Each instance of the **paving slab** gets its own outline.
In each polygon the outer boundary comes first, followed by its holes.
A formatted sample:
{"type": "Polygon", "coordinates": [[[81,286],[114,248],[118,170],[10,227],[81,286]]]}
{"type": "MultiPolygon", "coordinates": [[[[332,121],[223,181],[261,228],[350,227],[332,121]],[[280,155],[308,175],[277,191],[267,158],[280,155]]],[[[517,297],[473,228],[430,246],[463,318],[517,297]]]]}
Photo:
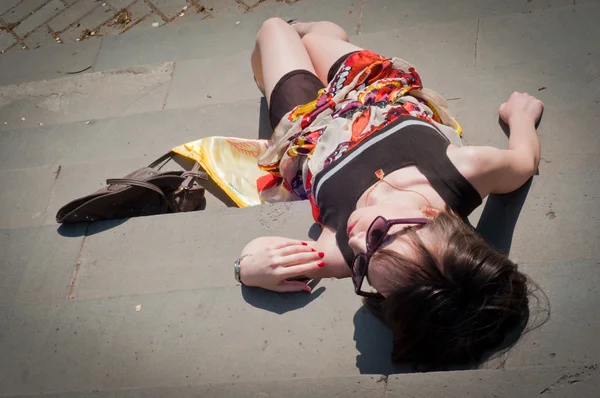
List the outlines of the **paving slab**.
{"type": "Polygon", "coordinates": [[[165,397],[192,398],[196,397],[211,398],[227,398],[231,397],[250,398],[284,397],[295,398],[303,398],[307,396],[321,398],[329,398],[337,395],[350,398],[382,398],[386,396],[386,390],[385,383],[381,381],[379,376],[366,376],[317,378],[296,378],[258,382],[215,383],[184,386],[112,391],[76,392],[53,394],[33,395],[33,397],[42,396],[46,398],[72,398],[79,397],[102,398],[127,398],[150,397],[154,398],[165,397]]]}
{"type": "Polygon", "coordinates": [[[595,50],[600,39],[600,27],[596,22],[596,16],[600,14],[600,3],[596,2],[582,5],[549,9],[542,12],[509,15],[491,18],[483,18],[480,23],[477,48],[477,64],[483,67],[492,67],[511,63],[524,59],[541,59],[558,55],[566,57],[577,57],[595,50]]]}
{"type": "Polygon", "coordinates": [[[402,27],[432,25],[441,22],[457,21],[475,18],[489,17],[507,14],[535,12],[551,8],[572,5],[573,0],[537,0],[533,1],[511,0],[504,1],[488,0],[459,0],[451,2],[441,2],[437,0],[424,0],[416,2],[389,0],[370,0],[365,3],[360,28],[361,33],[381,32],[402,27]]]}
{"type": "Polygon", "coordinates": [[[191,5],[185,0],[150,0],[150,2],[154,7],[159,9],[162,14],[168,19],[176,18],[175,17],[189,7],[191,5]]]}
{"type": "Polygon", "coordinates": [[[500,367],[509,368],[570,364],[595,363],[599,360],[600,344],[596,332],[600,326],[600,311],[597,306],[599,292],[595,287],[599,281],[600,261],[596,258],[589,260],[523,264],[519,267],[542,289],[534,294],[541,300],[539,306],[532,300],[532,316],[528,331],[511,350],[504,355],[491,361],[486,365],[493,369],[500,367]],[[550,307],[550,315],[549,320],[545,311],[548,307],[543,294],[548,296],[550,307]],[[532,328],[540,324],[539,328],[532,328]]]}
{"type": "Polygon", "coordinates": [[[239,3],[234,0],[202,0],[200,7],[205,7],[205,11],[209,13],[212,17],[216,18],[230,16],[241,15],[248,10],[239,3]]]}
{"type": "Polygon", "coordinates": [[[296,293],[284,295],[236,287],[220,288],[95,300],[71,300],[63,303],[30,305],[24,304],[0,307],[0,316],[5,326],[1,332],[0,347],[7,360],[0,363],[0,380],[5,395],[120,389],[148,388],[208,383],[252,382],[279,379],[358,376],[362,373],[376,374],[385,369],[389,360],[390,340],[388,331],[360,306],[360,300],[355,297],[350,284],[337,281],[328,281],[320,284],[312,295],[296,293]]]}
{"type": "MultiPolygon", "coordinates": [[[[177,25],[193,23],[202,23],[202,20],[206,19],[211,17],[207,11],[198,11],[202,9],[202,6],[191,6],[183,13],[185,15],[179,16],[170,22],[169,21],[169,25],[177,25]]],[[[231,13],[227,10],[223,11],[228,15],[234,15],[243,14],[244,10],[233,0],[231,0],[232,3],[240,7],[239,11],[231,12],[231,13]]]]}
{"type": "Polygon", "coordinates": [[[59,12],[65,8],[63,4],[58,0],[52,0],[46,4],[40,9],[22,21],[14,30],[15,33],[22,37],[26,35],[47,21],[58,12],[59,12]]]}
{"type": "Polygon", "coordinates": [[[598,173],[598,169],[568,173],[545,174],[542,167],[539,176],[535,176],[530,186],[524,190],[508,195],[493,195],[469,217],[470,222],[489,243],[504,253],[510,253],[510,258],[519,263],[534,262],[538,263],[567,262],[575,258],[580,259],[598,258],[599,254],[594,243],[600,236],[596,230],[600,226],[594,208],[600,196],[600,190],[594,175],[598,173]]]}
{"type": "Polygon", "coordinates": [[[64,124],[0,132],[0,169],[4,170],[28,168],[50,165],[55,167],[83,163],[91,163],[138,157],[148,159],[148,163],[172,148],[187,142],[214,135],[235,136],[245,138],[257,138],[259,134],[259,123],[261,106],[258,100],[239,101],[235,106],[237,117],[230,117],[231,104],[218,104],[195,108],[169,110],[64,124]]]}
{"type": "Polygon", "coordinates": [[[86,225],[82,224],[69,228],[71,233],[78,236],[67,238],[60,235],[56,232],[56,227],[36,227],[0,230],[0,276],[0,306],[21,303],[43,303],[64,301],[67,297],[69,282],[73,274],[81,247],[86,225]]]}
{"type": "Polygon", "coordinates": [[[1,3],[0,4],[0,15],[4,14],[4,13],[12,8],[20,2],[20,0],[8,0],[1,3]]]}
{"type": "Polygon", "coordinates": [[[0,201],[3,209],[0,213],[0,229],[14,228],[32,226],[42,225],[51,193],[55,178],[56,167],[48,166],[42,168],[4,171],[0,171],[0,182],[1,186],[5,187],[0,193],[0,201]]]}
{"type": "Polygon", "coordinates": [[[100,5],[78,20],[76,24],[62,32],[58,35],[63,42],[74,42],[86,39],[92,31],[94,35],[98,34],[97,29],[99,26],[114,18],[114,13],[110,8],[100,5]]]}
{"type": "Polygon", "coordinates": [[[4,31],[0,31],[0,51],[4,52],[7,49],[16,43],[16,41],[12,35],[11,33],[4,31]]]}
{"type": "Polygon", "coordinates": [[[0,57],[0,85],[16,84],[32,80],[51,79],[66,75],[66,74],[80,71],[93,65],[100,47],[101,42],[97,40],[80,43],[67,44],[42,48],[31,51],[19,51],[5,54],[0,57]]]}
{"type": "Polygon", "coordinates": [[[251,51],[244,51],[234,55],[214,58],[182,61],[176,63],[170,90],[166,102],[165,109],[193,107],[217,103],[229,103],[247,99],[258,99],[262,96],[254,81],[250,63],[251,51]]]}
{"type": "Polygon", "coordinates": [[[72,24],[89,13],[97,7],[101,7],[101,4],[95,0],[79,0],[63,12],[56,15],[48,24],[53,31],[57,32],[61,32],[67,29],[72,24]]]}
{"type": "MultiPolygon", "coordinates": [[[[2,14],[2,19],[7,23],[15,23],[21,21],[34,12],[38,9],[44,6],[48,1],[30,0],[19,1],[12,9],[2,14]]],[[[6,1],[6,3],[13,4],[10,0],[6,1]]]]}
{"type": "Polygon", "coordinates": [[[246,244],[254,238],[273,235],[301,239],[309,239],[308,232],[313,224],[308,203],[298,202],[239,209],[235,208],[155,217],[146,217],[121,221],[90,224],[86,246],[81,255],[81,264],[73,297],[80,299],[110,297],[135,294],[156,293],[180,290],[234,286],[236,281],[231,278],[231,265],[246,244]],[[124,245],[128,245],[128,251],[121,250],[124,245]],[[293,223],[288,222],[293,217],[298,221],[293,223]],[[168,230],[169,239],[164,238],[168,230]]]}
{"type": "Polygon", "coordinates": [[[302,398],[307,396],[328,398],[337,395],[350,398],[382,398],[386,396],[385,383],[381,382],[379,376],[356,376],[354,377],[330,377],[276,380],[259,382],[215,383],[185,386],[152,388],[144,389],[112,391],[76,392],[57,394],[32,395],[32,397],[57,398],[72,398],[79,397],[102,398],[127,398],[150,397],[154,398],[165,397],[192,398],[198,397],[207,398],[227,398],[232,397],[247,398],[258,398],[277,397],[302,398]]]}
{"type": "Polygon", "coordinates": [[[135,25],[129,28],[127,32],[131,32],[144,31],[148,29],[153,29],[157,28],[161,26],[165,23],[161,16],[154,12],[135,25]]]}
{"type": "Polygon", "coordinates": [[[172,62],[156,65],[132,68],[111,72],[103,72],[78,75],[45,81],[30,82],[19,85],[0,86],[0,95],[2,99],[0,110],[0,119],[8,123],[0,125],[0,131],[15,127],[24,128],[41,125],[56,124],[158,110],[163,108],[173,69],[172,62]]]}
{"type": "MultiPolygon", "coordinates": [[[[163,386],[180,386],[206,382],[219,383],[314,377],[356,376],[360,374],[393,374],[408,371],[409,367],[389,365],[390,333],[360,306],[360,300],[354,295],[349,281],[328,280],[320,282],[311,295],[281,294],[233,286],[153,294],[126,296],[95,300],[74,300],[52,304],[19,304],[0,307],[0,314],[5,324],[0,345],[7,361],[1,363],[0,381],[6,394],[24,394],[117,389],[153,388],[163,386]]],[[[525,366],[577,365],[595,363],[600,354],[596,333],[598,326],[598,261],[523,267],[542,287],[553,305],[552,316],[547,323],[531,332],[510,351],[504,366],[513,369],[525,366]]],[[[220,278],[204,272],[204,278],[220,278]]],[[[140,276],[134,283],[140,285],[140,276]]]]}
{"type": "Polygon", "coordinates": [[[378,375],[370,376],[277,380],[262,382],[216,383],[176,387],[113,391],[75,392],[67,393],[32,395],[32,397],[57,398],[72,398],[87,397],[96,398],[179,397],[183,398],[200,397],[214,398],[227,397],[249,397],[253,398],[280,397],[330,397],[339,395],[346,397],[415,397],[432,398],[461,397],[469,395],[485,398],[503,396],[534,397],[540,395],[546,395],[552,397],[594,397],[600,382],[596,364],[578,366],[555,366],[527,368],[515,370],[493,371],[489,370],[427,373],[406,375],[393,375],[386,379],[378,375]]]}
{"type": "Polygon", "coordinates": [[[143,18],[152,12],[153,10],[145,1],[141,0],[137,0],[127,8],[130,12],[130,16],[132,24],[143,18]]]}
{"type": "Polygon", "coordinates": [[[40,47],[54,46],[58,46],[60,45],[56,40],[52,34],[50,33],[49,29],[46,25],[42,25],[34,31],[29,34],[24,40],[27,46],[31,49],[36,49],[40,47]]]}
{"type": "Polygon", "coordinates": [[[542,396],[557,397],[575,397],[590,398],[596,395],[597,390],[600,386],[599,366],[595,363],[580,366],[555,366],[515,369],[500,371],[481,370],[477,371],[439,372],[410,375],[394,375],[389,377],[387,384],[387,398],[398,397],[415,398],[419,397],[436,398],[449,398],[471,396],[484,398],[501,397],[521,397],[525,398],[542,396]]]}
{"type": "Polygon", "coordinates": [[[118,10],[125,8],[135,2],[137,0],[108,0],[107,2],[114,8],[118,10]]]}
{"type": "Polygon", "coordinates": [[[600,198],[600,187],[597,176],[599,171],[596,167],[586,172],[562,173],[555,175],[540,175],[535,177],[514,233],[511,256],[516,262],[555,262],[583,258],[597,258],[600,254],[596,244],[600,239],[600,221],[594,209],[600,198]]]}

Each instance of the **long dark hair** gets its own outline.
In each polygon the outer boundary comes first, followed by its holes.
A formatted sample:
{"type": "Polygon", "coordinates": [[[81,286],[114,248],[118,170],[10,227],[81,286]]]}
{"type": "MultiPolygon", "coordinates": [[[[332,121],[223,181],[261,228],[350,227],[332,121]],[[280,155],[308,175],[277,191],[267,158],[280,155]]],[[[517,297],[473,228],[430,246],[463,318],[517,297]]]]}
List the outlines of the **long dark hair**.
{"type": "Polygon", "coordinates": [[[487,352],[501,346],[507,334],[526,323],[529,317],[529,303],[530,287],[535,285],[523,273],[519,272],[516,264],[490,246],[456,215],[440,212],[424,230],[426,241],[434,240],[436,244],[428,246],[415,230],[409,229],[406,234],[415,255],[404,256],[394,251],[382,249],[373,256],[369,272],[376,270],[395,285],[395,289],[390,295],[364,299],[368,308],[391,326],[394,337],[392,360],[396,362],[405,361],[411,362],[420,369],[429,370],[446,368],[451,365],[478,364],[487,352]]]}

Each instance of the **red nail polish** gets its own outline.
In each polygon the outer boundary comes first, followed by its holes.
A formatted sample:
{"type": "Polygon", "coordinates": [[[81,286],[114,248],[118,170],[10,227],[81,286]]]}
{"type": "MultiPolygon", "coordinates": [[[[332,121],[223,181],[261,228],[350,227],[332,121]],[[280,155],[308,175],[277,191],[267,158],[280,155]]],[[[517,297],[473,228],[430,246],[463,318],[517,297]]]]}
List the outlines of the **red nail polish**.
{"type": "Polygon", "coordinates": [[[304,246],[308,246],[309,245],[305,242],[302,242],[303,247],[304,246]]]}
{"type": "Polygon", "coordinates": [[[325,266],[325,263],[322,261],[317,264],[319,268],[320,267],[321,268],[325,266]]]}
{"type": "Polygon", "coordinates": [[[317,251],[313,248],[311,248],[312,253],[313,252],[315,252],[317,251]]]}
{"type": "Polygon", "coordinates": [[[319,252],[318,255],[320,258],[323,258],[325,254],[323,252],[319,252]]]}

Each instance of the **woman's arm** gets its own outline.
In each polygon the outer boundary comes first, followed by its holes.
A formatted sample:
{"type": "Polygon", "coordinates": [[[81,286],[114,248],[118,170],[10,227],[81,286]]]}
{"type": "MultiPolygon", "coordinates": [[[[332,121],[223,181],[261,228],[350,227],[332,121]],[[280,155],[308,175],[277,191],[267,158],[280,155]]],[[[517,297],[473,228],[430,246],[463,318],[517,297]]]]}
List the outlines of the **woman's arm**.
{"type": "Polygon", "coordinates": [[[508,149],[504,150],[491,147],[466,147],[460,148],[455,151],[459,156],[451,156],[454,164],[477,190],[484,197],[491,193],[509,193],[519,188],[531,177],[536,173],[539,164],[541,153],[540,143],[535,126],[541,115],[543,108],[543,103],[535,98],[524,93],[513,93],[507,102],[501,105],[499,112],[500,117],[509,125],[510,133],[508,149]]]}
{"type": "Polygon", "coordinates": [[[302,291],[311,292],[310,288],[306,283],[289,280],[306,278],[313,279],[332,278],[344,278],[350,276],[350,271],[337,245],[334,231],[326,227],[317,241],[306,242],[280,237],[263,237],[255,239],[246,245],[242,252],[242,259],[240,263],[240,279],[243,284],[275,291],[284,292],[302,291]]]}
{"type": "Polygon", "coordinates": [[[303,277],[325,267],[324,254],[310,247],[307,242],[281,237],[262,237],[253,240],[246,245],[241,254],[239,265],[239,274],[241,282],[247,286],[259,287],[269,290],[284,292],[302,291],[311,292],[310,287],[305,283],[292,280],[303,277]]]}

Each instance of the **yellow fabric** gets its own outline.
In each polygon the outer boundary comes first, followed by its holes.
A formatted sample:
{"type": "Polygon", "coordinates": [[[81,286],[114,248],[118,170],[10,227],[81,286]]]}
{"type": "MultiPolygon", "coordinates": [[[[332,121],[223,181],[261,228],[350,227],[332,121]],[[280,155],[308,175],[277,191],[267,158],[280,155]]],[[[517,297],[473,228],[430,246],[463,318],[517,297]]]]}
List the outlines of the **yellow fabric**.
{"type": "Polygon", "coordinates": [[[187,158],[197,161],[223,191],[240,207],[245,207],[263,204],[256,185],[257,179],[269,174],[258,167],[258,158],[265,153],[269,145],[269,140],[245,139],[215,136],[201,139],[196,141],[190,142],[172,149],[175,152],[187,158]]]}

